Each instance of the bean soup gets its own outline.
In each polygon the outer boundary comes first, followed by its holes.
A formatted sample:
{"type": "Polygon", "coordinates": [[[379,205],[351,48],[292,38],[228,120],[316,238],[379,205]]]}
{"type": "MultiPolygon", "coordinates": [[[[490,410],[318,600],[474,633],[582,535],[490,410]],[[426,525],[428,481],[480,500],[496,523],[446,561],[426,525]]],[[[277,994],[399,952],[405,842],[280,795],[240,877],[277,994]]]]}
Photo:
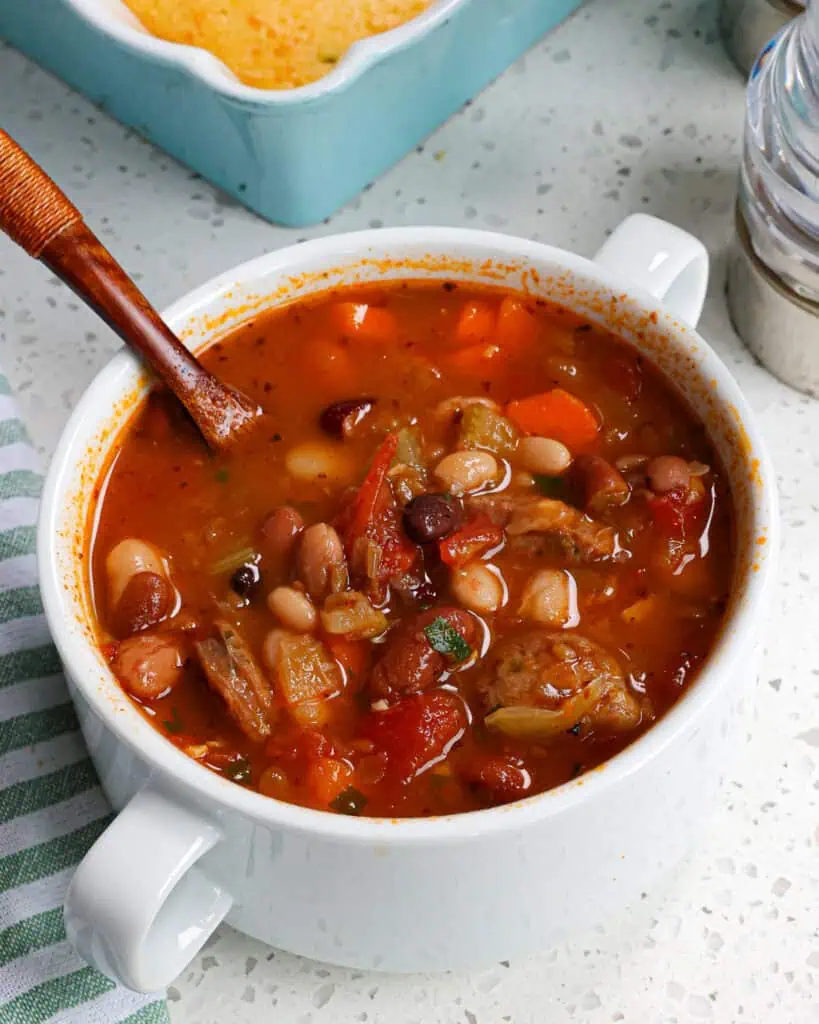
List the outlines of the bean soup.
{"type": "Polygon", "coordinates": [[[202,359],[217,375],[259,401],[272,415],[270,432],[237,454],[212,455],[172,395],[153,391],[124,432],[99,491],[92,519],[92,583],[101,647],[122,687],[166,738],[211,771],[274,798],[327,811],[376,816],[427,816],[474,810],[516,800],[555,787],[606,761],[654,724],[694,680],[720,629],[734,568],[733,509],[726,477],[704,428],[668,380],[626,343],[544,300],[462,284],[403,282],[321,296],[266,312],[210,347],[202,359]]]}

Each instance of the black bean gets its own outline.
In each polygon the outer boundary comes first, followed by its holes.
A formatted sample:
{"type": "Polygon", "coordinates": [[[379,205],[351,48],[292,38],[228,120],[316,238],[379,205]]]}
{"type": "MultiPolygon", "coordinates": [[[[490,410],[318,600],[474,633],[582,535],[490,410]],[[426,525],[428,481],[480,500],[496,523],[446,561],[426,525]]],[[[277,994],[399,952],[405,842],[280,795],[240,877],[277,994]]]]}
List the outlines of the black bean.
{"type": "Polygon", "coordinates": [[[372,397],[360,397],[336,402],[324,408],[319,417],[319,425],[324,432],[334,437],[341,439],[349,436],[352,431],[371,411],[376,403],[377,399],[372,397]]]}
{"type": "Polygon", "coordinates": [[[447,536],[460,525],[462,518],[461,504],[445,494],[422,494],[412,499],[405,507],[403,513],[403,526],[408,537],[417,543],[424,544],[439,540],[447,536]]]}
{"type": "Polygon", "coordinates": [[[246,563],[235,570],[231,578],[231,587],[237,594],[248,599],[252,597],[257,589],[261,581],[261,573],[257,565],[253,563],[246,563]]]}

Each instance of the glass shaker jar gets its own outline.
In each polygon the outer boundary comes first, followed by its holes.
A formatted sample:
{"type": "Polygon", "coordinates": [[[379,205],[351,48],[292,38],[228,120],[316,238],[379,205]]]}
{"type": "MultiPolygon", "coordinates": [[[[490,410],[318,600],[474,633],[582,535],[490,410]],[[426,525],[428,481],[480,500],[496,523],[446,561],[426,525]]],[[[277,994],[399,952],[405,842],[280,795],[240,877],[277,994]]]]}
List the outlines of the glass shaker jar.
{"type": "Polygon", "coordinates": [[[720,27],[723,40],[730,57],[744,74],[749,74],[760,52],[776,33],[805,8],[805,0],[721,0],[720,27]]]}
{"type": "Polygon", "coordinates": [[[762,364],[788,384],[819,397],[819,0],[810,0],[806,10],[767,44],[753,68],[747,90],[745,136],[736,215],[737,229],[728,264],[728,304],[737,331],[762,364]]]}

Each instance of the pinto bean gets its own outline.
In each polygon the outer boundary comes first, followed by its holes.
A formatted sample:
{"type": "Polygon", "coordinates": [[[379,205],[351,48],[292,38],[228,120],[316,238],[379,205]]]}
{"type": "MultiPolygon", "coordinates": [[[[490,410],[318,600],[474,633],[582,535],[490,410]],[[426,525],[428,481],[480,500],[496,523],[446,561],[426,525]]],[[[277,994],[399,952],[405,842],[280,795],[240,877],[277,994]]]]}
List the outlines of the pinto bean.
{"type": "Polygon", "coordinates": [[[111,609],[115,608],[131,578],[139,573],[150,572],[159,575],[166,575],[161,553],[154,545],[136,538],[126,538],[118,543],[108,554],[106,560],[106,569],[108,585],[108,594],[111,609]]]}
{"type": "Polygon", "coordinates": [[[375,699],[383,698],[388,700],[427,689],[435,685],[452,664],[449,658],[432,647],[424,629],[436,619],[441,617],[457,632],[470,648],[475,648],[478,638],[478,623],[467,611],[453,607],[439,607],[424,611],[399,627],[388,638],[385,652],[374,668],[369,683],[371,694],[375,699]]]}
{"type": "Polygon", "coordinates": [[[131,695],[142,701],[156,699],[179,683],[187,656],[187,647],[183,637],[169,633],[154,635],[133,636],[118,644],[112,664],[113,671],[123,688],[131,695]]]}
{"type": "Polygon", "coordinates": [[[326,523],[316,523],[304,530],[299,550],[298,561],[299,575],[311,597],[322,600],[329,592],[339,589],[335,584],[339,576],[346,575],[346,561],[343,546],[337,531],[326,523]]]}
{"type": "Polygon", "coordinates": [[[277,509],[267,518],[262,526],[262,533],[267,542],[266,548],[274,558],[283,559],[291,553],[296,543],[297,539],[304,529],[304,521],[300,513],[295,509],[289,506],[282,506],[277,509]]]}
{"type": "Polygon", "coordinates": [[[164,575],[160,575],[154,572],[144,571],[132,576],[126,585],[111,617],[113,630],[116,636],[126,637],[156,625],[165,619],[172,612],[175,602],[175,591],[164,575]]]}
{"type": "Polygon", "coordinates": [[[439,462],[434,471],[436,479],[453,493],[461,494],[475,491],[497,478],[499,471],[498,461],[488,452],[477,450],[475,451],[458,451],[447,456],[439,462]]]}
{"type": "Polygon", "coordinates": [[[629,485],[619,471],[605,459],[597,455],[582,455],[575,461],[575,472],[583,487],[585,499],[585,508],[592,513],[601,513],[624,504],[628,500],[630,493],[629,485]]]}
{"type": "Polygon", "coordinates": [[[677,490],[688,491],[690,484],[691,474],[688,462],[677,456],[667,455],[653,458],[647,465],[647,474],[649,485],[655,493],[666,493],[677,490]]]}

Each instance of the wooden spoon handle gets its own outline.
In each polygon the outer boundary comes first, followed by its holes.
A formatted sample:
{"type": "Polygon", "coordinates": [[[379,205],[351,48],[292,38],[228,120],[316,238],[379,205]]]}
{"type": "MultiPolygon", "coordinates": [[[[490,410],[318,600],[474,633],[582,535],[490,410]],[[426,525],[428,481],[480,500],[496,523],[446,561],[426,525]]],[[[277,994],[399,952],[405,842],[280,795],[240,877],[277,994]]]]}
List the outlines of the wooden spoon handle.
{"type": "Polygon", "coordinates": [[[82,221],[80,213],[58,187],[8,134],[0,128],[0,228],[32,257],[39,259],[45,247],[67,228],[82,221]]]}
{"type": "Polygon", "coordinates": [[[30,254],[43,262],[90,306],[133,349],[139,353],[159,377],[187,407],[211,447],[223,448],[245,423],[257,418],[259,411],[248,399],[216,380],[180,342],[130,278],[83,221],[81,215],[48,175],[0,128],[0,227],[30,254]]]}

